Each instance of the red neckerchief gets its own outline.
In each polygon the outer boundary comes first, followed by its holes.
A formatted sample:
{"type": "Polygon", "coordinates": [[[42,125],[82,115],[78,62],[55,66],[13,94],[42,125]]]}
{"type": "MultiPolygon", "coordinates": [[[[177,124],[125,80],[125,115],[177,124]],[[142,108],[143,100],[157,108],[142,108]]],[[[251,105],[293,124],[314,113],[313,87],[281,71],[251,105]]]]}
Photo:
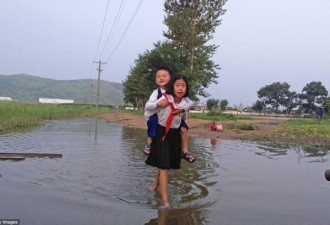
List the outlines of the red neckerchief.
{"type": "MultiPolygon", "coordinates": [[[[169,104],[171,108],[171,112],[167,120],[166,125],[166,130],[164,135],[162,139],[162,141],[164,141],[167,134],[170,128],[170,126],[172,122],[174,114],[173,114],[175,110],[173,103],[174,102],[169,102],[169,104]]],[[[168,97],[166,93],[163,93],[163,97],[164,96],[167,101],[168,99],[168,97]]]]}

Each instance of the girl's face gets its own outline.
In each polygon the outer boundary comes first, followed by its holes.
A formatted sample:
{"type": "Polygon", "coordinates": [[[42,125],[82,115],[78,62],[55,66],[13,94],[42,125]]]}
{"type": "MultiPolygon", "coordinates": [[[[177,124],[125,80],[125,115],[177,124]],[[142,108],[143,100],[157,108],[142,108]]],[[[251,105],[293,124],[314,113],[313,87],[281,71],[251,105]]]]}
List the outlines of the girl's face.
{"type": "Polygon", "coordinates": [[[170,79],[170,75],[168,71],[164,70],[159,70],[158,72],[157,70],[155,81],[158,86],[166,90],[167,90],[167,84],[169,83],[170,79]]]}
{"type": "Polygon", "coordinates": [[[186,91],[186,83],[183,79],[179,79],[175,81],[174,86],[174,95],[179,98],[181,98],[185,95],[186,91]]]}

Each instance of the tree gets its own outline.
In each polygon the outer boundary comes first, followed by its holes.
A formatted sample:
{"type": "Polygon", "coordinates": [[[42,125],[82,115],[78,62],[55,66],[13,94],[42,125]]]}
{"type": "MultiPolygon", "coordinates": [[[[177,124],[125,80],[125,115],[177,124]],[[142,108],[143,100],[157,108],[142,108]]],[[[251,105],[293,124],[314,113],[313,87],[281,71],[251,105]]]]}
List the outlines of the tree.
{"type": "Polygon", "coordinates": [[[142,69],[140,65],[131,70],[131,75],[129,75],[123,83],[123,92],[125,96],[124,100],[126,103],[130,103],[132,104],[134,108],[139,108],[139,109],[143,108],[143,107],[145,103],[148,98],[148,92],[145,91],[145,87],[141,81],[139,70],[141,70],[142,69]]]}
{"type": "Polygon", "coordinates": [[[287,99],[290,92],[289,90],[290,86],[288,83],[285,82],[281,83],[279,82],[275,82],[262,88],[257,92],[258,96],[265,105],[271,105],[277,115],[279,106],[284,105],[287,99]]]}
{"type": "Polygon", "coordinates": [[[259,114],[260,115],[264,107],[264,103],[261,101],[257,100],[255,104],[252,106],[252,110],[257,111],[259,114]]]}
{"type": "MultiPolygon", "coordinates": [[[[172,47],[168,42],[160,43],[162,42],[157,42],[154,47],[151,51],[146,51],[142,54],[139,55],[137,60],[135,60],[135,66],[131,68],[130,73],[127,77],[123,84],[123,90],[125,97],[125,102],[133,104],[134,107],[142,108],[145,104],[153,90],[157,88],[154,80],[155,80],[154,74],[157,68],[165,66],[169,68],[174,72],[182,71],[185,66],[184,58],[175,50],[172,47]]],[[[190,99],[194,99],[193,95],[190,99]]]]}
{"type": "Polygon", "coordinates": [[[284,98],[283,106],[285,106],[286,107],[287,115],[290,115],[293,109],[297,107],[299,103],[298,98],[298,94],[296,92],[292,92],[288,91],[287,94],[287,96],[285,100],[284,98]]]}
{"type": "Polygon", "coordinates": [[[313,81],[309,83],[302,89],[302,93],[298,96],[302,101],[302,108],[306,111],[304,112],[312,113],[317,109],[317,105],[315,104],[322,104],[322,103],[327,97],[328,93],[327,89],[323,86],[321,82],[317,82],[313,81]]]}
{"type": "Polygon", "coordinates": [[[218,109],[219,107],[219,100],[218,100],[211,98],[209,99],[208,99],[206,103],[207,109],[211,111],[211,110],[218,109]]]}
{"type": "Polygon", "coordinates": [[[227,106],[228,106],[229,102],[228,104],[228,100],[224,99],[220,101],[220,109],[221,111],[225,111],[227,106]]]}
{"type": "Polygon", "coordinates": [[[324,99],[322,103],[322,107],[323,113],[321,117],[321,121],[322,120],[325,114],[329,112],[330,100],[330,95],[328,98],[324,98],[324,99]]]}
{"type": "Polygon", "coordinates": [[[165,37],[172,41],[173,46],[184,55],[188,63],[188,65],[183,72],[188,78],[191,85],[191,89],[193,93],[207,98],[208,94],[205,90],[211,83],[217,83],[217,70],[220,70],[219,65],[215,64],[211,59],[215,53],[218,46],[214,45],[206,45],[207,42],[212,39],[215,32],[215,28],[221,23],[220,16],[224,14],[225,10],[222,8],[226,0],[165,0],[164,7],[166,15],[164,22],[168,27],[168,31],[163,33],[165,37]]]}

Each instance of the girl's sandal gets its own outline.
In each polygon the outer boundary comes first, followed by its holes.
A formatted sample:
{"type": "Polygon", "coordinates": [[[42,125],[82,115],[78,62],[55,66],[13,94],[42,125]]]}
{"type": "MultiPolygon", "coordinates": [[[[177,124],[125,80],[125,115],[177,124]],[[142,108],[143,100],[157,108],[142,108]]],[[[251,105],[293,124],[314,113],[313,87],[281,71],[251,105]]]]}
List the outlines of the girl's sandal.
{"type": "Polygon", "coordinates": [[[190,152],[187,152],[183,154],[182,157],[182,158],[186,160],[190,163],[191,163],[195,162],[195,158],[192,156],[190,152]]]}

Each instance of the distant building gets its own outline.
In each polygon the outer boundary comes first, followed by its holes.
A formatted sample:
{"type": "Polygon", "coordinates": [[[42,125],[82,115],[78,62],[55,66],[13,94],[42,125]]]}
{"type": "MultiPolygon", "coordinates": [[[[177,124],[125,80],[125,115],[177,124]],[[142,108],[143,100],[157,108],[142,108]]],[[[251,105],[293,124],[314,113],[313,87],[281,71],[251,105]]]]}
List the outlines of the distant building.
{"type": "Polygon", "coordinates": [[[70,99],[60,99],[44,98],[39,98],[39,103],[44,104],[67,104],[74,103],[74,100],[70,99]]]}
{"type": "Polygon", "coordinates": [[[0,97],[0,101],[12,101],[14,100],[10,97],[0,97]]]}

